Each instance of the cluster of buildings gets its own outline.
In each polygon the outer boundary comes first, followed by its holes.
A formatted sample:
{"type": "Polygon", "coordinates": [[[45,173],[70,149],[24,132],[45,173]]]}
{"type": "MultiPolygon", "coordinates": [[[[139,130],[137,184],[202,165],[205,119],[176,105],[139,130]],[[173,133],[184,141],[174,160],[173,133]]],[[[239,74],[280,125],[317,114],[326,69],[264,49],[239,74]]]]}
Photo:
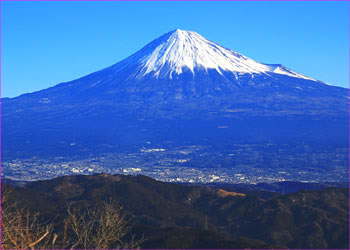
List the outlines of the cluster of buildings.
{"type": "Polygon", "coordinates": [[[43,159],[35,157],[28,159],[16,159],[2,162],[1,171],[2,178],[30,181],[49,179],[59,176],[79,174],[86,175],[97,173],[136,175],[145,175],[166,182],[195,183],[248,183],[253,184],[263,182],[295,181],[328,182],[348,182],[348,149],[340,149],[330,152],[325,151],[319,152],[301,147],[291,149],[274,145],[235,145],[231,148],[224,149],[193,145],[191,146],[174,148],[170,149],[165,147],[157,148],[148,148],[142,147],[139,151],[131,152],[108,153],[94,156],[72,158],[58,157],[51,159],[43,159]]]}

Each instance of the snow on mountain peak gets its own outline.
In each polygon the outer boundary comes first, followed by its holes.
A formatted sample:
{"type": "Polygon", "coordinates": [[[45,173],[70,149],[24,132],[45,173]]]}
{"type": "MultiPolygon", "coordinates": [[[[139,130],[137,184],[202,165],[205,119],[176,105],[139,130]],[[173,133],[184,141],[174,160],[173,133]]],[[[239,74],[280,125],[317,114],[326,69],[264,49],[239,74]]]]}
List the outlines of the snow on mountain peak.
{"type": "Polygon", "coordinates": [[[312,80],[314,80],[288,69],[281,65],[272,65],[260,63],[253,60],[234,51],[225,48],[206,39],[197,33],[192,31],[186,31],[178,29],[167,33],[153,41],[131,56],[121,62],[125,65],[132,64],[137,64],[137,69],[130,77],[139,79],[149,74],[157,78],[172,78],[176,75],[180,74],[185,70],[190,70],[195,75],[196,70],[202,70],[215,69],[220,75],[224,71],[228,71],[232,72],[236,75],[241,74],[266,74],[273,73],[282,74],[294,77],[312,80]]]}

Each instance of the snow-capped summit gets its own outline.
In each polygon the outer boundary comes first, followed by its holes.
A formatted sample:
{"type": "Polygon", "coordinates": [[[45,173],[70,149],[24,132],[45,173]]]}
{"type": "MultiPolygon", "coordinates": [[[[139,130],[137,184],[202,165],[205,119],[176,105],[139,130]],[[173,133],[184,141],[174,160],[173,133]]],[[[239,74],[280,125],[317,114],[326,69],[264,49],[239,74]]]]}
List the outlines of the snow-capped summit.
{"type": "MultiPolygon", "coordinates": [[[[165,79],[172,79],[175,75],[179,75],[189,69],[194,76],[196,71],[213,69],[222,75],[224,71],[233,73],[237,77],[241,74],[263,74],[276,73],[304,79],[314,80],[310,78],[297,73],[281,65],[274,64],[272,65],[260,63],[236,52],[225,48],[206,39],[197,33],[192,31],[186,31],[178,29],[167,33],[150,43],[134,54],[116,65],[120,66],[121,63],[123,67],[131,65],[137,68],[132,72],[131,77],[138,79],[150,74],[156,78],[165,79]]],[[[121,67],[116,67],[117,71],[121,67]]]]}

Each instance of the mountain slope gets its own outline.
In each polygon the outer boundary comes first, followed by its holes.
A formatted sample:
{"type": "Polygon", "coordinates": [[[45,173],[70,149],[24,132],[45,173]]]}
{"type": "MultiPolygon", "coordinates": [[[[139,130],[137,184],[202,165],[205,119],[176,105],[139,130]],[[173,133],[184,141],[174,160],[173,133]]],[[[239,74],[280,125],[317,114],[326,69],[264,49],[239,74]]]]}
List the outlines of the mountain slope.
{"type": "Polygon", "coordinates": [[[348,117],[348,89],[331,86],[304,76],[280,65],[262,64],[207,40],[195,32],[176,30],[164,35],[150,43],[136,53],[116,64],[71,82],[62,83],[47,89],[13,98],[2,99],[2,141],[5,149],[3,156],[13,158],[33,151],[39,154],[48,152],[65,154],[73,149],[66,143],[75,141],[77,145],[85,145],[79,151],[99,150],[100,145],[106,144],[117,145],[140,145],[150,141],[160,144],[169,141],[179,144],[201,144],[226,143],[230,141],[252,142],[261,141],[298,141],[305,140],[317,143],[321,141],[347,145],[348,117]],[[226,126],[224,135],[216,128],[226,126]]]}

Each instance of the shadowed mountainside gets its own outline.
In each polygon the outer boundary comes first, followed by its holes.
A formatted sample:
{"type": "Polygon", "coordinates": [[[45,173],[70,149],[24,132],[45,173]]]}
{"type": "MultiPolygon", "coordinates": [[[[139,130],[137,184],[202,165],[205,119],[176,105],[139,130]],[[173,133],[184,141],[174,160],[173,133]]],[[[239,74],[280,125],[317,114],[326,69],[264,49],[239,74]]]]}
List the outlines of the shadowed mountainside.
{"type": "Polygon", "coordinates": [[[41,216],[47,220],[54,220],[57,225],[56,230],[60,230],[62,221],[66,213],[68,204],[73,203],[77,205],[89,207],[109,199],[115,200],[122,205],[129,219],[134,225],[132,233],[138,236],[145,235],[146,241],[142,243],[141,248],[342,248],[346,249],[349,245],[348,196],[348,188],[330,188],[314,191],[301,191],[285,195],[261,191],[250,191],[245,194],[243,188],[238,192],[201,186],[188,186],[177,184],[159,182],[144,176],[128,176],[118,175],[114,176],[101,174],[92,176],[68,176],[56,178],[52,180],[30,183],[23,187],[13,188],[14,194],[13,198],[31,210],[40,212],[41,216]]]}

